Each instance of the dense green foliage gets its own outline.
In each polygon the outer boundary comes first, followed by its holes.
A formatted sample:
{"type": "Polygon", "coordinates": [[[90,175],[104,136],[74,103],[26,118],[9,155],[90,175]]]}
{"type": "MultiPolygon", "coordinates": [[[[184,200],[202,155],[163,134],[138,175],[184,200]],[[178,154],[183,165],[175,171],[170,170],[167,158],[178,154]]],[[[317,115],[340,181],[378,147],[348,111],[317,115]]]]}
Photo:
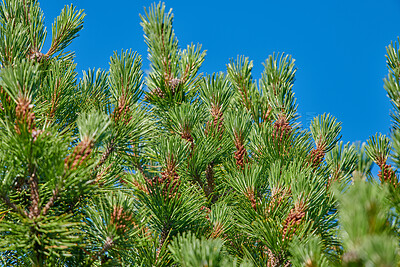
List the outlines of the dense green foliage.
{"type": "Polygon", "coordinates": [[[111,57],[109,70],[87,70],[79,80],[73,54],[67,47],[78,35],[83,26],[84,13],[72,6],[66,6],[54,21],[51,33],[51,48],[46,52],[42,51],[47,33],[43,23],[44,16],[36,0],[6,0],[0,6],[0,259],[2,266],[321,266],[395,266],[399,264],[400,204],[399,183],[396,168],[400,167],[400,53],[397,42],[387,46],[388,75],[384,85],[393,106],[393,126],[389,137],[380,134],[369,138],[367,145],[345,144],[340,140],[341,123],[328,113],[313,118],[309,130],[298,125],[297,105],[293,90],[296,70],[292,56],[274,53],[264,62],[265,69],[258,83],[252,78],[252,61],[242,56],[228,63],[226,72],[204,75],[198,72],[206,54],[198,44],[180,48],[172,27],[173,15],[162,3],[151,5],[141,17],[152,70],[144,78],[141,56],[129,50],[116,53],[111,57]],[[371,169],[374,162],[380,167],[379,179],[372,178],[371,169]]]}

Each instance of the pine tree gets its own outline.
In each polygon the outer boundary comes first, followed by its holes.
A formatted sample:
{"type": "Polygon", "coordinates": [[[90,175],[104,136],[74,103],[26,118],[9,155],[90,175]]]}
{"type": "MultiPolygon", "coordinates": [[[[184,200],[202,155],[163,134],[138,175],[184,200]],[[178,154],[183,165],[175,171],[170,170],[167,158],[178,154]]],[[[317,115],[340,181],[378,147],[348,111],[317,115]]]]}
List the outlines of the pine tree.
{"type": "Polygon", "coordinates": [[[344,144],[340,139],[341,124],[329,113],[314,118],[309,129],[303,129],[299,122],[296,100],[293,89],[296,71],[295,60],[288,54],[273,54],[264,62],[264,70],[258,83],[252,76],[253,62],[242,55],[229,61],[226,72],[207,74],[198,73],[207,53],[198,45],[191,44],[181,49],[173,29],[173,13],[162,3],[151,5],[141,17],[151,70],[145,78],[142,69],[142,57],[131,50],[116,52],[111,56],[109,70],[91,69],[78,76],[73,52],[68,50],[69,44],[79,35],[85,14],[71,5],[64,8],[52,25],[50,49],[46,52],[43,47],[47,34],[42,10],[36,0],[7,0],[0,4],[0,260],[3,266],[322,266],[393,266],[399,263],[400,204],[399,185],[396,168],[400,167],[400,66],[400,51],[396,42],[387,47],[388,76],[385,80],[385,88],[393,105],[393,127],[389,137],[378,134],[368,140],[367,144],[344,144]],[[381,168],[376,180],[370,172],[374,161],[381,168]]]}

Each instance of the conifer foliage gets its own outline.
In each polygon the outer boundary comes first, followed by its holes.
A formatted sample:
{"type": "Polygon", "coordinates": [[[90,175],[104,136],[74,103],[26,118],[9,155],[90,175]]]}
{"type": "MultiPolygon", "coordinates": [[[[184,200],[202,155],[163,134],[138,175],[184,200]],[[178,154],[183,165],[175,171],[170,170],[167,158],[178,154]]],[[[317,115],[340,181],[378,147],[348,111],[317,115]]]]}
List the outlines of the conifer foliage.
{"type": "Polygon", "coordinates": [[[79,35],[85,14],[71,5],[65,7],[54,21],[51,32],[51,45],[47,52],[42,49],[48,32],[44,26],[44,15],[37,0],[4,0],[0,6],[0,261],[3,266],[325,266],[394,266],[399,264],[400,198],[397,170],[400,166],[400,50],[397,42],[387,46],[388,73],[384,86],[393,105],[393,126],[389,137],[378,133],[362,145],[344,144],[340,139],[341,124],[329,113],[313,118],[310,129],[303,129],[298,121],[297,106],[293,89],[296,71],[295,60],[288,54],[272,54],[264,63],[264,70],[258,83],[252,76],[253,62],[242,55],[229,61],[226,71],[207,75],[198,73],[207,53],[199,45],[191,44],[182,49],[173,30],[173,13],[162,3],[150,5],[140,17],[152,70],[144,77],[141,56],[131,50],[116,52],[111,56],[109,70],[89,69],[78,78],[73,52],[68,50],[69,44],[79,35]],[[371,173],[373,161],[381,170],[375,180],[371,173]]]}

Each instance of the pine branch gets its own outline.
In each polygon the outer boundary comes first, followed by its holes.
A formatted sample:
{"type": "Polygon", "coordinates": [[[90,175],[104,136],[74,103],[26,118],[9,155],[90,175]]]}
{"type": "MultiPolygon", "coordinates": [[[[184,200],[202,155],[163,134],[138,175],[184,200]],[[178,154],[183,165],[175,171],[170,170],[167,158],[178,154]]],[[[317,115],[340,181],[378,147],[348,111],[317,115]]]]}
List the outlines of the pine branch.
{"type": "Polygon", "coordinates": [[[46,57],[50,57],[66,48],[72,41],[74,38],[78,37],[78,33],[83,27],[83,19],[85,15],[82,10],[77,11],[73,5],[67,6],[62,10],[60,15],[56,19],[52,26],[52,40],[51,47],[45,55],[46,57]]]}
{"type": "Polygon", "coordinates": [[[29,213],[25,210],[23,209],[19,206],[12,202],[11,201],[7,195],[0,194],[0,197],[7,206],[22,216],[26,218],[29,218],[29,213]]]}
{"type": "Polygon", "coordinates": [[[251,72],[253,67],[253,62],[246,58],[242,57],[238,57],[235,63],[232,59],[228,65],[228,74],[231,82],[235,87],[238,91],[241,96],[243,104],[247,111],[251,111],[252,99],[250,99],[250,90],[252,89],[253,83],[251,72]]]}

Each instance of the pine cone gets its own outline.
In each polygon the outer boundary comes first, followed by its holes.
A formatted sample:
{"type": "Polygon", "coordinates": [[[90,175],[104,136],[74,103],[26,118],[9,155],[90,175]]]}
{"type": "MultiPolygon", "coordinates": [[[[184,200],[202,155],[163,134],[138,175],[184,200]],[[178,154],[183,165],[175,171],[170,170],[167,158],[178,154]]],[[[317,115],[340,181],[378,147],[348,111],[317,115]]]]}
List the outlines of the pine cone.
{"type": "Polygon", "coordinates": [[[132,214],[127,213],[129,212],[124,211],[123,207],[118,206],[114,206],[111,216],[110,224],[114,225],[117,231],[117,233],[125,233],[127,230],[127,225],[131,225],[133,224],[132,219],[132,214]]]}
{"type": "Polygon", "coordinates": [[[153,90],[151,92],[152,95],[157,96],[160,98],[165,98],[165,94],[161,89],[157,87],[158,88],[156,88],[153,90]]]}
{"type": "Polygon", "coordinates": [[[81,141],[74,149],[73,153],[66,157],[64,161],[65,169],[73,169],[81,165],[84,161],[89,156],[92,151],[94,145],[93,142],[89,141],[81,141]]]}
{"type": "Polygon", "coordinates": [[[44,59],[47,58],[45,57],[47,56],[39,51],[32,49],[31,49],[28,55],[28,58],[39,63],[44,59]]]}
{"type": "Polygon", "coordinates": [[[268,256],[267,267],[275,267],[279,266],[280,261],[278,257],[276,257],[272,251],[268,248],[266,248],[266,253],[268,256]]]}
{"type": "Polygon", "coordinates": [[[165,197],[170,198],[174,197],[180,184],[179,177],[175,170],[168,170],[161,172],[161,177],[155,177],[152,183],[151,184],[154,185],[153,183],[157,183],[157,182],[162,185],[163,185],[163,192],[165,197]]]}
{"type": "Polygon", "coordinates": [[[214,131],[216,128],[216,132],[219,133],[219,138],[222,138],[222,135],[224,131],[223,125],[224,119],[223,114],[220,107],[213,105],[211,108],[211,115],[213,119],[213,120],[206,123],[205,135],[206,134],[207,136],[210,130],[214,135],[215,131],[214,131]]]}
{"type": "Polygon", "coordinates": [[[288,239],[290,240],[294,234],[298,225],[300,225],[302,221],[305,216],[305,206],[302,202],[298,204],[296,202],[295,206],[290,211],[287,217],[284,222],[282,232],[282,240],[288,239]]]}
{"type": "Polygon", "coordinates": [[[124,94],[124,92],[119,99],[118,104],[119,105],[115,108],[113,113],[114,121],[117,122],[121,119],[122,123],[128,124],[132,117],[129,117],[130,108],[129,107],[126,102],[126,100],[124,94]]]}
{"type": "Polygon", "coordinates": [[[178,87],[181,82],[181,80],[177,78],[175,78],[171,79],[168,83],[168,84],[171,90],[172,95],[174,95],[176,92],[177,87],[178,87]]]}
{"type": "Polygon", "coordinates": [[[283,114],[278,117],[274,124],[273,139],[279,143],[280,143],[290,135],[291,131],[291,127],[285,115],[283,114]]]}
{"type": "Polygon", "coordinates": [[[249,188],[248,187],[246,194],[246,196],[249,200],[253,209],[256,210],[256,199],[255,194],[253,189],[249,188]]]}
{"type": "Polygon", "coordinates": [[[242,169],[244,169],[245,159],[246,154],[247,156],[247,152],[238,135],[235,135],[235,146],[237,150],[234,154],[235,154],[234,158],[236,159],[236,165],[242,169]]]}
{"type": "Polygon", "coordinates": [[[33,106],[28,99],[22,97],[17,100],[16,113],[16,120],[15,129],[18,134],[21,134],[21,129],[19,128],[23,125],[27,125],[28,131],[31,132],[34,128],[35,130],[35,115],[33,111],[32,110],[33,106]]]}
{"type": "Polygon", "coordinates": [[[215,128],[216,127],[219,133],[223,131],[223,120],[224,122],[223,114],[221,110],[221,107],[213,106],[211,110],[211,114],[213,118],[213,123],[215,128]]]}
{"type": "Polygon", "coordinates": [[[317,168],[323,160],[325,155],[324,151],[321,149],[317,147],[317,148],[312,150],[310,155],[310,159],[311,165],[313,168],[317,168]]]}
{"type": "Polygon", "coordinates": [[[386,182],[391,184],[396,188],[398,184],[397,178],[395,173],[391,166],[385,163],[380,165],[380,170],[378,174],[378,178],[379,177],[381,182],[386,182]],[[383,174],[382,176],[382,172],[383,170],[383,174]]]}

